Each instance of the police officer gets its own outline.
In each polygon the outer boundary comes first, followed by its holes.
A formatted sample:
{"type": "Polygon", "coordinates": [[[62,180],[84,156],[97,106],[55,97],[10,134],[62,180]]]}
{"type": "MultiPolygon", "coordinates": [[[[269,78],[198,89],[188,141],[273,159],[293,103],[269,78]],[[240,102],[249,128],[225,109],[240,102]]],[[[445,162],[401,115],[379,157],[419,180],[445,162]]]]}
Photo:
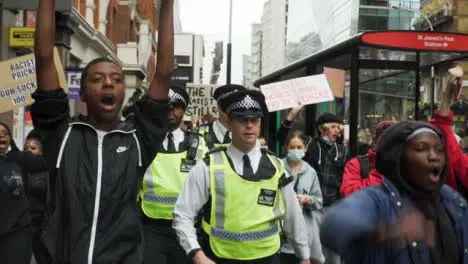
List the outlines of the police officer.
{"type": "Polygon", "coordinates": [[[266,111],[265,99],[261,92],[250,90],[242,90],[229,95],[219,101],[221,108],[227,115],[227,125],[232,134],[232,144],[213,149],[190,172],[175,206],[173,226],[177,233],[180,243],[194,263],[250,263],[279,263],[280,235],[280,221],[284,220],[283,231],[288,237],[302,263],[309,263],[309,250],[304,219],[289,179],[293,178],[285,174],[284,165],[280,159],[258,146],[257,141],[260,131],[261,119],[266,111]],[[194,219],[202,208],[204,212],[202,223],[203,231],[198,240],[194,226],[194,219]]]}
{"type": "Polygon", "coordinates": [[[203,135],[205,141],[208,149],[221,146],[226,146],[231,143],[231,134],[227,127],[227,121],[228,119],[226,113],[219,106],[219,101],[226,96],[237,91],[245,90],[246,88],[240,85],[232,84],[221,86],[216,89],[213,95],[214,99],[217,101],[219,114],[218,119],[211,123],[207,125],[203,125],[199,127],[198,132],[203,135]]]}
{"type": "Polygon", "coordinates": [[[145,240],[144,263],[156,263],[161,264],[184,263],[186,260],[184,252],[177,241],[175,232],[172,228],[173,211],[175,203],[190,169],[196,164],[196,160],[202,158],[204,154],[204,147],[203,138],[197,133],[182,130],[180,125],[189,101],[189,96],[185,89],[178,87],[171,87],[169,91],[169,98],[172,108],[169,114],[169,130],[162,144],[160,151],[145,174],[142,189],[140,192],[140,198],[145,236],[145,240]]]}

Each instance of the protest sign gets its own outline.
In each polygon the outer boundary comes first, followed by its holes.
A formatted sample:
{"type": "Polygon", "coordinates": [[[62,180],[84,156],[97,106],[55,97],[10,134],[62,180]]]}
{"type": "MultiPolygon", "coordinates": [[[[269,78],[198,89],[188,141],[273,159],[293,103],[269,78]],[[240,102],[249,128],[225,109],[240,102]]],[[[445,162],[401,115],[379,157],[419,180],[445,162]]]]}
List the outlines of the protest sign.
{"type": "MultiPolygon", "coordinates": [[[[37,87],[36,78],[36,66],[34,54],[30,54],[23,56],[9,60],[0,62],[0,76],[2,76],[2,81],[0,84],[0,113],[32,104],[33,100],[31,97],[31,93],[35,91],[37,87]]],[[[54,49],[54,56],[55,65],[59,78],[59,82],[60,86],[67,90],[64,73],[60,61],[57,49],[54,49]]]]}
{"type": "Polygon", "coordinates": [[[218,111],[216,102],[213,96],[215,89],[219,86],[215,85],[195,84],[191,83],[187,83],[186,88],[188,93],[190,97],[190,102],[186,110],[185,115],[189,117],[201,117],[209,114],[216,116],[218,111]]]}
{"type": "Polygon", "coordinates": [[[80,87],[82,71],[81,69],[69,69],[71,70],[66,70],[68,89],[68,96],[70,100],[79,100],[80,98],[80,87]]]}
{"type": "Polygon", "coordinates": [[[299,78],[263,85],[260,87],[262,92],[265,96],[267,105],[269,112],[272,112],[284,109],[295,107],[302,105],[314,104],[334,100],[333,95],[327,80],[325,74],[316,75],[299,78]]]}
{"type": "Polygon", "coordinates": [[[346,80],[346,71],[339,69],[330,68],[324,67],[324,73],[326,76],[331,89],[335,98],[342,98],[344,97],[344,93],[346,80]]]}

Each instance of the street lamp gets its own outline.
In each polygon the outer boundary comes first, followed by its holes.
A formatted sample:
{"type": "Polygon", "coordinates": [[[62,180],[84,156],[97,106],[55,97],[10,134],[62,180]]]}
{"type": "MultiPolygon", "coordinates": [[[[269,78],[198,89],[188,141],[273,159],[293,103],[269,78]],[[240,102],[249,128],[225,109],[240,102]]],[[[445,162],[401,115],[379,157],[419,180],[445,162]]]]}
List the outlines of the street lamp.
{"type": "MultiPolygon", "coordinates": [[[[430,88],[431,112],[431,116],[434,116],[435,93],[435,69],[433,65],[431,67],[431,81],[430,88]]],[[[434,30],[433,26],[429,18],[420,11],[422,10],[416,9],[405,8],[403,7],[391,6],[391,8],[401,10],[403,10],[415,13],[419,13],[419,15],[423,17],[429,26],[431,32],[435,31],[434,30]]],[[[419,86],[415,88],[419,89],[419,86]]]]}
{"type": "Polygon", "coordinates": [[[231,83],[231,75],[232,51],[232,8],[233,2],[234,1],[230,0],[229,15],[229,30],[227,48],[227,66],[226,72],[227,70],[226,77],[226,83],[229,84],[231,83]]]}

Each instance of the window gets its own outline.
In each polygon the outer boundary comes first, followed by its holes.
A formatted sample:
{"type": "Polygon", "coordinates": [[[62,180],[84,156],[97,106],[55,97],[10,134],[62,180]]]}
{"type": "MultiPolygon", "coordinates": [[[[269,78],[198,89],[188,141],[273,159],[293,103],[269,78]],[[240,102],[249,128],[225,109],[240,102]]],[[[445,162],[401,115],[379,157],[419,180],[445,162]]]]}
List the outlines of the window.
{"type": "Polygon", "coordinates": [[[182,55],[175,55],[175,60],[176,64],[190,64],[191,60],[190,62],[190,56],[182,55]]]}

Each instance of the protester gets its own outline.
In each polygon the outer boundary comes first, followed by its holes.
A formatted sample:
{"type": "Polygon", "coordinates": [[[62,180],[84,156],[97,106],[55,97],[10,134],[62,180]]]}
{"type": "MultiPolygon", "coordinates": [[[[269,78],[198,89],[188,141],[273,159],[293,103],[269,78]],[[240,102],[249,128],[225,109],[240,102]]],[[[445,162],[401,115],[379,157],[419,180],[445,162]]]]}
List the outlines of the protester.
{"type": "Polygon", "coordinates": [[[32,238],[33,234],[31,217],[26,190],[26,184],[30,173],[34,173],[40,168],[44,167],[44,160],[27,152],[25,153],[20,151],[13,140],[11,131],[7,124],[0,122],[0,222],[0,262],[4,263],[29,264],[32,256],[32,238]]]}
{"type": "MultiPolygon", "coordinates": [[[[32,220],[33,235],[32,246],[34,257],[37,264],[49,264],[53,262],[42,240],[42,235],[44,228],[46,218],[47,210],[50,206],[51,198],[52,194],[49,176],[45,162],[43,168],[37,168],[36,172],[28,174],[28,182],[26,185],[27,195],[29,203],[32,220]]],[[[39,157],[42,157],[43,149],[42,138],[37,131],[33,130],[27,136],[23,151],[29,152],[39,157]]]]}
{"type": "Polygon", "coordinates": [[[194,263],[263,263],[267,264],[279,262],[278,252],[280,248],[280,221],[284,220],[282,229],[293,246],[302,264],[310,263],[307,236],[304,232],[305,224],[300,207],[290,183],[291,177],[285,174],[283,161],[259,147],[257,139],[260,133],[261,119],[266,113],[265,97],[259,91],[243,90],[231,94],[220,100],[220,105],[228,118],[228,127],[232,134],[232,142],[229,146],[216,148],[208,152],[205,159],[192,168],[177,201],[174,212],[174,222],[173,226],[177,233],[180,243],[194,263]],[[205,208],[202,223],[202,232],[198,238],[194,226],[195,218],[201,208],[205,208]]]}
{"type": "MultiPolygon", "coordinates": [[[[301,159],[305,156],[308,139],[302,131],[293,131],[287,138],[285,148],[286,158],[284,159],[285,169],[294,179],[293,184],[297,199],[301,207],[306,224],[306,231],[308,235],[308,239],[310,250],[311,263],[317,264],[325,261],[319,237],[319,229],[316,219],[322,208],[322,196],[318,179],[317,174],[313,168],[306,162],[301,159]]],[[[295,252],[291,244],[285,239],[281,248],[281,263],[290,264],[299,263],[299,259],[295,256],[295,252]]]]}
{"type": "MultiPolygon", "coordinates": [[[[341,128],[343,123],[336,115],[329,113],[324,113],[317,119],[316,123],[319,136],[311,139],[307,146],[308,146],[304,160],[308,162],[314,169],[317,173],[319,179],[323,200],[323,214],[326,214],[327,207],[340,199],[340,188],[342,180],[344,167],[346,162],[349,158],[349,154],[347,148],[338,142],[339,138],[343,136],[341,128]]],[[[281,138],[285,130],[293,128],[294,122],[300,112],[300,106],[290,110],[287,119],[282,124],[276,136],[281,138]]],[[[340,264],[340,257],[324,248],[324,253],[326,258],[326,262],[332,264],[340,264]]],[[[317,217],[317,221],[321,223],[321,217],[317,217]]]]}
{"type": "Polygon", "coordinates": [[[53,51],[55,40],[55,0],[40,0],[35,35],[35,51],[37,78],[37,89],[33,95],[35,101],[31,108],[33,124],[44,136],[44,156],[50,165],[57,168],[50,168],[51,175],[54,174],[56,192],[54,209],[45,234],[46,245],[50,251],[55,263],[142,263],[143,253],[143,232],[137,201],[137,195],[144,173],[156,155],[163,140],[167,127],[167,118],[169,110],[168,93],[174,63],[173,48],[173,0],[162,1],[159,11],[159,22],[157,54],[158,58],[155,72],[146,95],[136,102],[132,110],[134,114],[121,123],[119,115],[125,95],[124,76],[123,70],[118,63],[106,58],[101,58],[90,62],[84,69],[82,73],[80,95],[82,101],[86,103],[88,116],[70,117],[68,96],[59,84],[57,71],[54,65],[53,51]]]}
{"type": "Polygon", "coordinates": [[[322,225],[321,240],[324,245],[334,250],[343,256],[346,264],[385,263],[466,263],[464,249],[468,246],[465,238],[468,234],[467,203],[454,190],[444,184],[448,171],[444,146],[444,137],[438,129],[424,122],[412,121],[401,121],[386,130],[378,143],[376,158],[376,168],[385,178],[382,185],[370,187],[355,193],[332,207],[322,225]]]}
{"type": "Polygon", "coordinates": [[[434,118],[429,122],[441,130],[445,138],[445,148],[447,152],[447,156],[449,167],[449,173],[446,182],[446,184],[450,186],[462,194],[466,198],[468,198],[468,156],[463,151],[452,130],[453,120],[454,114],[449,106],[456,100],[456,93],[454,92],[458,87],[455,76],[452,76],[448,79],[445,91],[440,104],[440,108],[436,110],[434,118]]]}
{"type": "MultiPolygon", "coordinates": [[[[375,144],[372,144],[374,147],[369,149],[366,155],[356,157],[348,161],[345,166],[344,170],[343,179],[340,191],[341,195],[344,197],[348,196],[354,192],[369,186],[378,185],[382,183],[383,177],[375,168],[375,155],[376,157],[375,148],[375,144]]],[[[373,141],[378,142],[379,138],[388,127],[395,123],[394,121],[383,121],[378,124],[375,132],[373,141]]]]}

